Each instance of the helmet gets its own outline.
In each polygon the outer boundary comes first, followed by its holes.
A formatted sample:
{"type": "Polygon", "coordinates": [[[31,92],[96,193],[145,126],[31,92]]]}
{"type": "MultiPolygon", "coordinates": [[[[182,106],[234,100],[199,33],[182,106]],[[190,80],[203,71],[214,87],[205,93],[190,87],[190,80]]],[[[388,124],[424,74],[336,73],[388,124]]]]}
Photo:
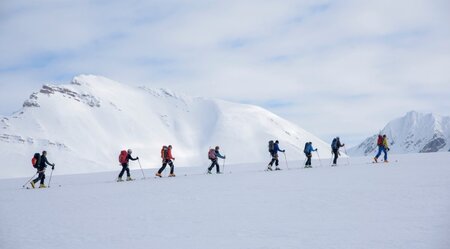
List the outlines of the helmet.
{"type": "Polygon", "coordinates": [[[219,150],[220,148],[221,147],[217,146],[216,145],[215,150],[219,150]]]}
{"type": "Polygon", "coordinates": [[[132,154],[132,150],[130,149],[128,149],[127,153],[130,154],[132,154]]]}
{"type": "Polygon", "coordinates": [[[280,142],[277,140],[274,142],[278,144],[280,142]]]}

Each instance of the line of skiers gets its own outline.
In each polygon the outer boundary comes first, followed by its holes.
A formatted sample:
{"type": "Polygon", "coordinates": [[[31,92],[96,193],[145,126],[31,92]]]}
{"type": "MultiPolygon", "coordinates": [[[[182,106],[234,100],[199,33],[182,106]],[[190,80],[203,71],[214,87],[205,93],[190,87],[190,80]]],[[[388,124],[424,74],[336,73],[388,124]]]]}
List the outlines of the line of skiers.
{"type": "MultiPolygon", "coordinates": [[[[42,154],[36,153],[32,159],[32,164],[37,170],[38,177],[29,182],[34,189],[36,183],[40,180],[40,184],[39,188],[46,188],[44,183],[45,177],[45,172],[47,165],[52,166],[52,170],[54,170],[55,164],[49,163],[47,159],[47,152],[43,150],[42,154]]],[[[163,146],[161,150],[162,165],[155,175],[158,177],[162,177],[162,173],[168,164],[170,167],[169,177],[175,177],[174,170],[174,166],[173,162],[175,159],[172,154],[172,145],[167,146],[163,146]]],[[[119,160],[122,167],[117,179],[118,182],[122,182],[125,171],[127,175],[126,181],[132,181],[129,168],[129,160],[139,160],[139,157],[133,158],[131,149],[120,151],[119,160]]],[[[275,163],[275,170],[280,170],[279,165],[279,157],[278,152],[285,153],[285,150],[280,149],[278,140],[274,141],[270,140],[268,145],[271,158],[271,160],[267,166],[267,170],[270,171],[275,163]]],[[[207,174],[211,174],[211,170],[216,166],[216,173],[221,175],[220,167],[218,163],[218,158],[226,159],[226,155],[222,156],[219,151],[221,147],[217,146],[215,148],[208,151],[208,159],[211,160],[211,164],[208,168],[207,174]]],[[[381,135],[380,133],[377,140],[378,152],[374,158],[374,162],[378,162],[378,159],[382,152],[384,153],[384,162],[388,162],[387,157],[387,153],[389,150],[388,141],[386,135],[381,135]]],[[[339,148],[346,146],[342,142],[341,144],[339,136],[332,139],[331,147],[331,151],[334,156],[332,166],[337,166],[337,160],[340,155],[339,148]]],[[[312,152],[318,152],[318,148],[314,149],[311,142],[306,142],[303,151],[306,157],[305,168],[311,168],[312,152]]]]}
{"type": "MultiPolygon", "coordinates": [[[[162,165],[155,175],[157,177],[162,177],[162,173],[165,169],[168,164],[170,167],[170,172],[168,177],[175,177],[174,170],[174,166],[173,162],[175,159],[172,154],[172,145],[166,146],[164,145],[161,150],[162,165]]],[[[133,158],[131,155],[133,150],[129,149],[127,151],[123,150],[119,156],[119,161],[122,165],[122,169],[118,177],[117,181],[122,183],[122,176],[126,170],[127,176],[127,181],[131,181],[133,180],[130,175],[129,164],[129,160],[139,160],[139,157],[133,158]]],[[[225,159],[227,157],[221,155],[219,151],[219,146],[214,147],[216,148],[208,150],[208,157],[211,161],[211,165],[208,169],[208,174],[210,174],[215,165],[217,174],[221,174],[218,162],[217,163],[218,158],[225,159]]]]}

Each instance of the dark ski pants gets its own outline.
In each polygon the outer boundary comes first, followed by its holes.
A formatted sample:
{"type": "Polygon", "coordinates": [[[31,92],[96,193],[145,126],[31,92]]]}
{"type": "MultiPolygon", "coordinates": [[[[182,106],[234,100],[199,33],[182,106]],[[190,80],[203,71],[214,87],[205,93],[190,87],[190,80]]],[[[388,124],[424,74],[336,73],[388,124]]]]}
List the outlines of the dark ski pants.
{"type": "Polygon", "coordinates": [[[312,154],[310,153],[306,154],[305,154],[307,158],[307,160],[305,164],[305,166],[311,166],[311,162],[312,154]]]}
{"type": "Polygon", "coordinates": [[[40,170],[37,178],[33,180],[33,183],[38,183],[36,182],[40,181],[40,184],[44,184],[45,176],[45,170],[42,170],[41,172],[40,170]]]}
{"type": "Polygon", "coordinates": [[[379,144],[378,148],[378,152],[376,156],[374,157],[378,159],[378,158],[381,154],[383,151],[384,155],[384,161],[387,161],[387,152],[384,146],[380,146],[379,144]]]}
{"type": "Polygon", "coordinates": [[[273,154],[272,155],[272,159],[269,164],[271,166],[273,166],[274,162],[276,167],[279,165],[278,155],[279,154],[275,153],[273,154]]]}
{"type": "Polygon", "coordinates": [[[164,160],[164,161],[161,168],[158,171],[159,174],[161,174],[164,170],[166,167],[168,163],[171,168],[170,173],[170,174],[174,174],[174,165],[172,161],[173,160],[164,160]]]}
{"type": "Polygon", "coordinates": [[[127,176],[128,177],[130,177],[130,171],[128,167],[128,164],[122,164],[122,168],[123,167],[119,175],[119,178],[123,178],[122,177],[126,170],[127,176]]]}
{"type": "Polygon", "coordinates": [[[337,164],[337,160],[340,154],[339,155],[339,150],[335,149],[336,150],[332,150],[332,151],[334,155],[333,164],[336,165],[337,164]]]}
{"type": "Polygon", "coordinates": [[[212,162],[211,166],[208,168],[208,171],[211,171],[214,166],[216,166],[216,170],[218,174],[220,171],[219,165],[217,161],[219,159],[215,158],[217,159],[210,159],[212,162]]]}

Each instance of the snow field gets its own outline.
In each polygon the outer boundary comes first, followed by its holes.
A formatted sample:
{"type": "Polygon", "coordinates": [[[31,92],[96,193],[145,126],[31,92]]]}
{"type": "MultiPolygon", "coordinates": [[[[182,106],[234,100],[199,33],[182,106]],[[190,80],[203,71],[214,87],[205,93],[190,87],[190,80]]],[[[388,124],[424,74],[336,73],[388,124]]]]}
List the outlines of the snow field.
{"type": "MultiPolygon", "coordinates": [[[[223,175],[203,175],[206,167],[176,168],[177,178],[153,179],[154,170],[144,169],[148,179],[141,180],[142,174],[138,169],[132,172],[137,181],[119,183],[113,182],[119,171],[114,172],[79,175],[53,176],[51,189],[24,190],[20,188],[27,178],[0,180],[0,243],[4,249],[49,248],[270,248],[446,248],[450,245],[450,167],[449,153],[394,155],[390,164],[368,164],[368,158],[350,158],[351,165],[327,166],[329,160],[322,160],[322,167],[314,160],[312,169],[301,169],[299,161],[289,161],[290,170],[263,172],[266,162],[260,164],[227,166],[223,175]]],[[[286,168],[282,159],[280,167],[286,168]]],[[[340,163],[347,163],[346,159],[341,159],[340,163]]],[[[137,163],[132,166],[139,169],[137,163]]]]}

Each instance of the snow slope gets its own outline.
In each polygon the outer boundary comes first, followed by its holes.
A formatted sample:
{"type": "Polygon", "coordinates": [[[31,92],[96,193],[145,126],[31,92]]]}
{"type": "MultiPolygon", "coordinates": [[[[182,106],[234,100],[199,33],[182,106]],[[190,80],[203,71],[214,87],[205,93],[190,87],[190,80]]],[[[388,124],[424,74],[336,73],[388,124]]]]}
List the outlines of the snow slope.
{"type": "MultiPolygon", "coordinates": [[[[329,160],[323,160],[322,166],[315,160],[312,169],[299,168],[299,162],[290,161],[290,169],[277,172],[265,172],[260,169],[262,164],[226,167],[226,175],[208,175],[200,174],[205,169],[196,167],[177,169],[177,178],[150,179],[119,183],[113,181],[117,172],[77,175],[54,176],[51,189],[25,190],[20,187],[27,179],[0,179],[0,244],[2,249],[29,249],[33,248],[60,249],[108,249],[131,248],[178,249],[182,248],[203,249],[253,249],[292,248],[337,249],[359,248],[366,249],[447,249],[450,245],[450,159],[447,153],[394,155],[390,158],[391,164],[367,164],[368,158],[351,158],[350,165],[343,165],[333,168],[326,166],[329,160]]],[[[140,172],[136,171],[131,174],[139,179],[140,172]]],[[[153,174],[155,170],[145,170],[147,175],[153,174]]],[[[348,160],[344,159],[340,163],[346,164],[348,160]]]]}
{"type": "MultiPolygon", "coordinates": [[[[426,114],[412,111],[409,112],[403,117],[394,120],[388,123],[380,132],[380,134],[386,134],[391,145],[390,148],[390,153],[406,153],[450,151],[450,116],[442,116],[430,113],[426,114]]],[[[370,155],[375,153],[377,149],[376,143],[378,134],[376,134],[366,139],[359,145],[348,150],[348,155],[357,156],[370,155]]]]}
{"type": "Polygon", "coordinates": [[[305,142],[310,141],[322,151],[328,151],[329,145],[301,128],[260,107],[233,103],[215,99],[185,96],[165,89],[138,88],[93,75],[83,75],[76,77],[69,85],[44,85],[40,91],[32,94],[24,104],[23,109],[10,117],[0,118],[0,153],[7,164],[3,164],[0,177],[28,176],[31,166],[30,161],[33,154],[47,149],[49,161],[57,164],[59,174],[78,173],[113,170],[118,168],[117,156],[122,149],[133,148],[135,156],[139,156],[144,168],[160,167],[160,150],[162,145],[172,144],[177,166],[196,166],[208,164],[207,152],[210,147],[220,145],[222,154],[226,154],[228,163],[241,163],[269,161],[267,146],[268,140],[280,139],[280,147],[287,150],[287,156],[291,159],[303,159],[302,149],[305,142]]]}

